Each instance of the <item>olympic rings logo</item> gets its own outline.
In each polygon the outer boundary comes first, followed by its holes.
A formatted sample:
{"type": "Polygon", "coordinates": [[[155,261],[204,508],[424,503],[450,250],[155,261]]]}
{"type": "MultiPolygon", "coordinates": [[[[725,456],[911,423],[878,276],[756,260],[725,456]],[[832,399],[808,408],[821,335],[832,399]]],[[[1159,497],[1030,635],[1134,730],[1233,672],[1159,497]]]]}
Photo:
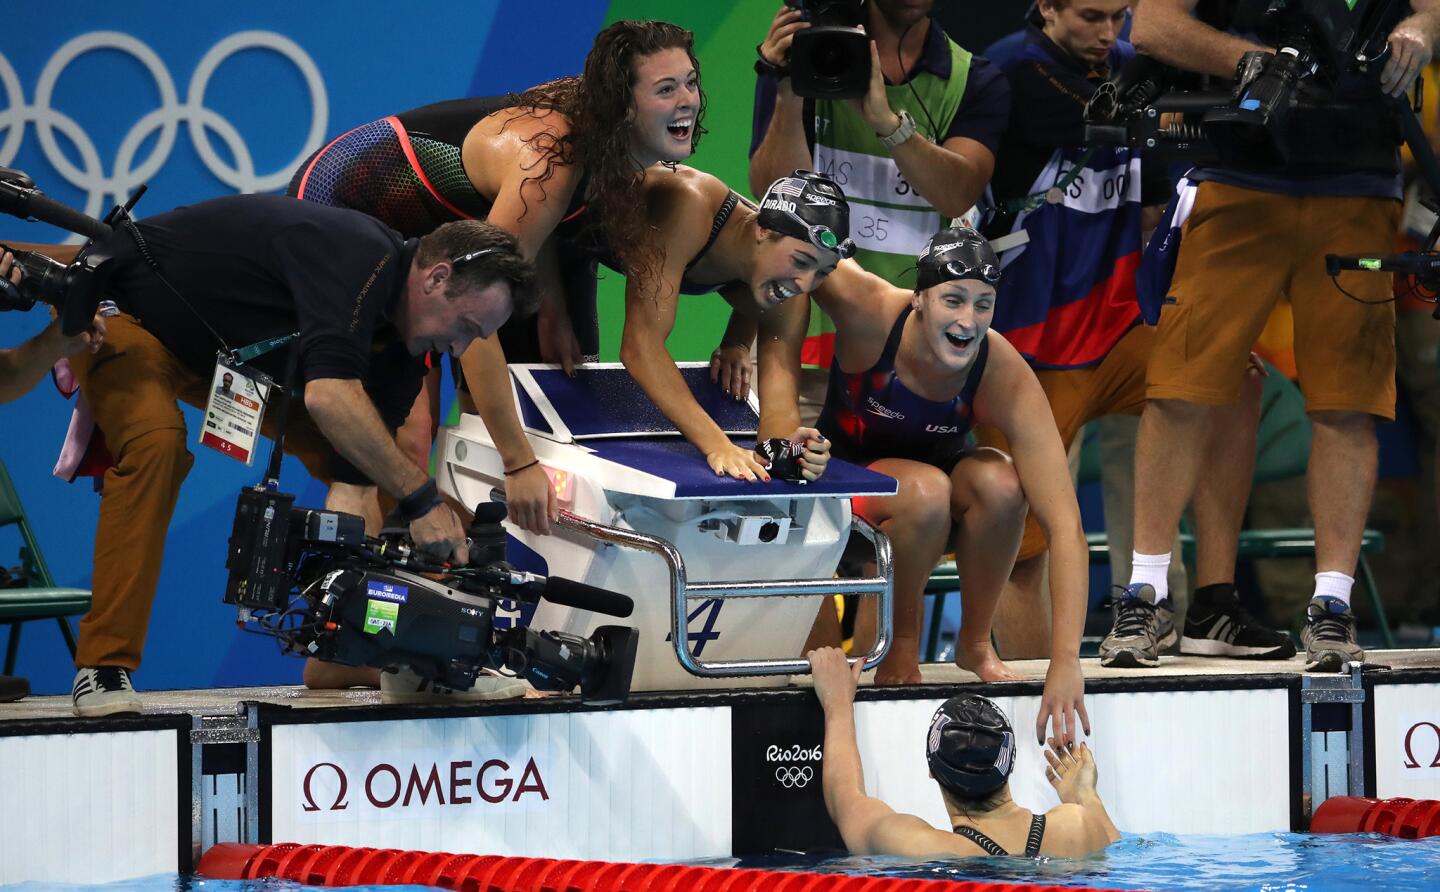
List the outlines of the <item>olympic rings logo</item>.
{"type": "Polygon", "coordinates": [[[328,98],[321,72],[307,53],[295,41],[274,32],[254,30],[234,33],[220,41],[203,56],[193,73],[183,103],[165,63],[148,45],[129,35],[113,31],[97,31],[77,36],[62,46],[45,65],[36,83],[34,101],[27,104],[22,86],[12,64],[0,53],[0,82],[7,105],[0,113],[0,166],[9,165],[18,153],[28,124],[32,123],[47,161],[63,179],[87,193],[86,214],[96,217],[108,204],[107,195],[122,203],[141,183],[154,176],[168,160],[181,124],[185,124],[198,154],[212,174],[237,192],[267,192],[285,187],[295,169],[322,143],[328,124],[328,98]],[[303,75],[313,108],[309,130],[295,158],[277,170],[258,174],[247,143],[233,124],[205,104],[206,91],[213,73],[232,55],[250,49],[271,50],[288,60],[303,75]],[[142,116],[123,137],[108,174],[93,141],[72,117],[50,106],[57,81],[67,66],[77,58],[95,50],[116,50],[132,56],[151,74],[160,98],[160,107],[142,116]],[[55,136],[57,130],[72,143],[81,160],[78,168],[61,150],[55,136]],[[224,142],[234,163],[228,162],[216,152],[209,135],[212,131],[224,142]],[[135,156],[152,135],[156,135],[150,154],[140,162],[135,156]]]}
{"type": "Polygon", "coordinates": [[[808,766],[782,766],[777,768],[775,772],[775,778],[784,788],[803,788],[813,779],[814,773],[812,767],[808,766]]]}

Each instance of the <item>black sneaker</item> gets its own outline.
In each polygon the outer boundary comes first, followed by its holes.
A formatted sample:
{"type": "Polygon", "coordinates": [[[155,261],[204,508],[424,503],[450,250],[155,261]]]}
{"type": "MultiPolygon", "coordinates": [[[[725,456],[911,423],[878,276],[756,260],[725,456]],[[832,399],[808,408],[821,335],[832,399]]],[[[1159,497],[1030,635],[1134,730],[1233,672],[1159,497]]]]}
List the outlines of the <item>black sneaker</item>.
{"type": "Polygon", "coordinates": [[[1154,603],[1156,594],[1152,585],[1141,583],[1134,583],[1124,587],[1116,586],[1112,604],[1114,611],[1114,622],[1111,631],[1100,644],[1100,657],[1102,666],[1135,668],[1159,666],[1159,653],[1173,646],[1177,640],[1168,599],[1158,605],[1154,603]]]}
{"type": "Polygon", "coordinates": [[[1339,598],[1321,596],[1311,599],[1306,612],[1306,623],[1301,632],[1301,640],[1306,649],[1306,670],[1314,672],[1342,672],[1346,662],[1363,662],[1364,652],[1356,642],[1354,617],[1349,605],[1339,598]]]}
{"type": "Polygon", "coordinates": [[[78,670],[72,689],[73,710],[78,716],[93,717],[125,713],[138,714],[142,712],[142,702],[132,686],[128,669],[114,666],[83,667],[78,670]]]}
{"type": "Polygon", "coordinates": [[[1248,659],[1289,659],[1297,653],[1294,643],[1288,634],[1265,627],[1240,605],[1234,585],[1217,585],[1198,590],[1188,610],[1180,645],[1181,654],[1248,659]]]}

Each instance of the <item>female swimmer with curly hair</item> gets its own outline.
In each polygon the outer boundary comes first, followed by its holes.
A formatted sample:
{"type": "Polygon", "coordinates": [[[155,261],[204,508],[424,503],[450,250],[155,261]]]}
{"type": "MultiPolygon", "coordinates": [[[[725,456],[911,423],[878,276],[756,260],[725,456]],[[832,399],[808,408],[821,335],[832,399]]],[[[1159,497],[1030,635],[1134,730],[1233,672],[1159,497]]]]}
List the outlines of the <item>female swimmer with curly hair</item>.
{"type": "MultiPolygon", "coordinates": [[[[675,25],[656,21],[620,21],[598,33],[580,76],[561,78],[512,95],[444,101],[361,125],[321,148],[298,169],[287,192],[298,198],[365,211],[408,237],[419,237],[451,219],[480,218],[516,234],[526,255],[537,260],[543,297],[539,320],[512,319],[495,339],[476,341],[461,360],[470,381],[505,382],[504,362],[557,361],[567,369],[598,350],[594,262],[585,256],[557,250],[557,243],[587,227],[598,228],[628,268],[645,275],[658,269],[660,253],[648,237],[644,206],[637,198],[646,167],[689,158],[700,135],[704,103],[691,32],[675,25]]],[[[545,533],[558,512],[547,476],[537,464],[511,403],[509,387],[489,384],[469,390],[507,468],[528,468],[505,479],[511,521],[528,530],[545,533]]],[[[422,393],[400,436],[403,446],[426,466],[439,402],[437,383],[422,393]]]]}

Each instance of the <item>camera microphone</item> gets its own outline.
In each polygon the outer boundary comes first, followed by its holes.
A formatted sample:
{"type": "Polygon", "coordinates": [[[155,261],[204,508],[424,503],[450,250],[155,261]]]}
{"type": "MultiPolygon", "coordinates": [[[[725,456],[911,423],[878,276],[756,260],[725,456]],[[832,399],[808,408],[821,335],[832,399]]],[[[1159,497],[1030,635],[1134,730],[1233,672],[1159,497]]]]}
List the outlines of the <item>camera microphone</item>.
{"type": "Polygon", "coordinates": [[[481,574],[488,582],[505,587],[517,594],[522,593],[535,600],[542,598],[554,604],[571,607],[621,618],[629,617],[633,612],[633,600],[627,596],[583,583],[559,577],[542,575],[515,569],[502,562],[486,567],[481,574]]]}
{"type": "Polygon", "coordinates": [[[560,577],[547,577],[543,592],[544,599],[553,603],[621,618],[631,617],[634,607],[633,600],[628,596],[560,577]]]}

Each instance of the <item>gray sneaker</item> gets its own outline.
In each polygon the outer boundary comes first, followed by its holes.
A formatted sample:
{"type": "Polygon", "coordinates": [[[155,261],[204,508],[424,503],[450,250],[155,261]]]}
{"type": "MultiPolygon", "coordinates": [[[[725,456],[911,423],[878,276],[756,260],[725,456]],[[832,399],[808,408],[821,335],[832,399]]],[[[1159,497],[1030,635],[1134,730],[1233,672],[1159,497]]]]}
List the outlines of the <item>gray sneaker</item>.
{"type": "Polygon", "coordinates": [[[95,717],[117,714],[141,714],[142,702],[132,686],[128,669],[114,666],[95,667],[83,667],[78,670],[72,688],[72,706],[76,716],[95,717]]]}
{"type": "Polygon", "coordinates": [[[1305,625],[1301,631],[1301,640],[1306,649],[1306,670],[1313,672],[1342,672],[1346,662],[1363,662],[1364,652],[1356,642],[1354,617],[1349,605],[1339,598],[1320,596],[1312,599],[1307,608],[1305,625]]]}
{"type": "Polygon", "coordinates": [[[432,705],[454,704],[490,700],[523,698],[531,687],[525,680],[481,673],[468,691],[458,691],[425,679],[411,669],[404,669],[382,672],[380,678],[381,702],[385,704],[432,705]]]}
{"type": "Polygon", "coordinates": [[[1134,668],[1158,666],[1160,652],[1173,647],[1178,640],[1168,599],[1157,606],[1153,586],[1142,583],[1134,583],[1125,587],[1115,586],[1116,593],[1112,598],[1114,621],[1111,631],[1100,645],[1101,665],[1109,667],[1134,668]]]}

